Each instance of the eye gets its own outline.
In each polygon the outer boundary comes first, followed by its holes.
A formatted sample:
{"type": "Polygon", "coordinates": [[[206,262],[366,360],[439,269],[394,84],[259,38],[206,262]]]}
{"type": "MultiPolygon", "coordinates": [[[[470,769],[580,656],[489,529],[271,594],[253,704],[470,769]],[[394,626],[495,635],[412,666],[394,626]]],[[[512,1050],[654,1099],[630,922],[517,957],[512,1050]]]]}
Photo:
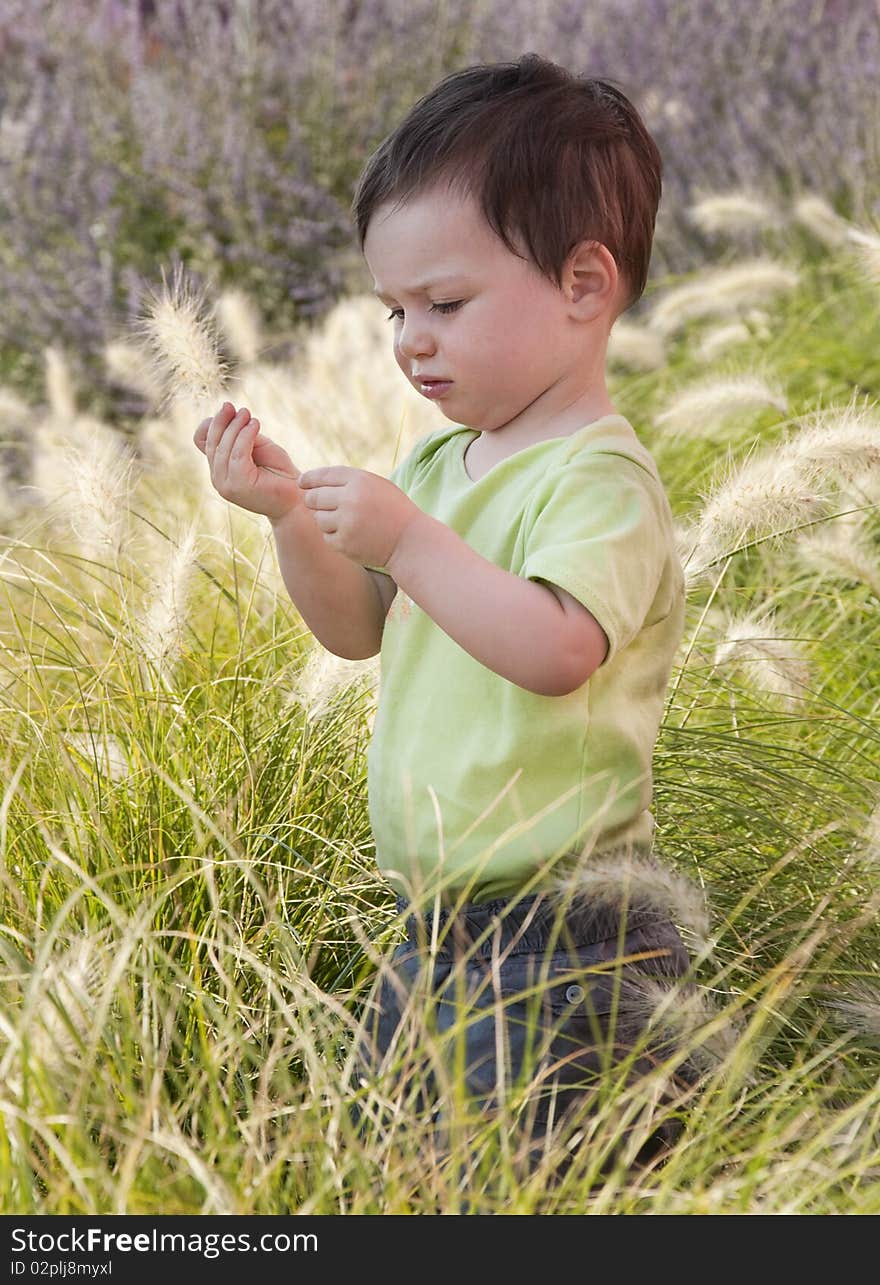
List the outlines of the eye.
{"type": "MultiPolygon", "coordinates": [[[[464,300],[453,301],[436,303],[431,305],[431,311],[441,313],[450,313],[455,311],[462,306],[464,300]]],[[[394,308],[390,312],[386,320],[391,321],[397,319],[403,319],[403,308],[394,308]]]]}

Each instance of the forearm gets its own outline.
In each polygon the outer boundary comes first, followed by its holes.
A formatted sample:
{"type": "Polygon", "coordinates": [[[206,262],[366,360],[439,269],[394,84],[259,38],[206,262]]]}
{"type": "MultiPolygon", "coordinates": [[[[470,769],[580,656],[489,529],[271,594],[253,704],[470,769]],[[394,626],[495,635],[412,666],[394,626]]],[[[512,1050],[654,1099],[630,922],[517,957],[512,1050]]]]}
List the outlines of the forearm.
{"type": "Polygon", "coordinates": [[[471,656],[497,673],[525,689],[543,695],[562,695],[574,689],[579,659],[572,648],[563,607],[548,587],[507,572],[481,556],[450,528],[425,514],[408,525],[386,568],[399,587],[471,656]]]}
{"type": "Polygon", "coordinates": [[[329,548],[308,509],[298,508],[276,521],[272,521],[279,567],[286,587],[301,616],[317,639],[332,653],[348,659],[363,659],[374,655],[380,650],[384,621],[384,613],[380,596],[370,575],[365,568],[329,548]]]}

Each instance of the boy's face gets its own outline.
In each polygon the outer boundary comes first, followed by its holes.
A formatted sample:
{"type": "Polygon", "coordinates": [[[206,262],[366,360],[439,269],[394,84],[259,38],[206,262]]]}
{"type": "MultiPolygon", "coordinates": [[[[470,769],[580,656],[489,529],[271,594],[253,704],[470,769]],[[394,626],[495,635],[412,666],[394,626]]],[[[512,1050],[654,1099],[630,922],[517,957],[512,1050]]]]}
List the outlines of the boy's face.
{"type": "Polygon", "coordinates": [[[392,201],[378,207],[367,229],[363,250],[378,295],[393,313],[394,353],[399,366],[417,391],[435,401],[447,418],[483,432],[512,423],[539,400],[549,410],[576,370],[579,356],[570,318],[570,303],[562,291],[530,262],[513,254],[488,226],[475,200],[440,187],[424,190],[396,209],[392,201]],[[443,380],[432,389],[424,380],[443,380]]]}

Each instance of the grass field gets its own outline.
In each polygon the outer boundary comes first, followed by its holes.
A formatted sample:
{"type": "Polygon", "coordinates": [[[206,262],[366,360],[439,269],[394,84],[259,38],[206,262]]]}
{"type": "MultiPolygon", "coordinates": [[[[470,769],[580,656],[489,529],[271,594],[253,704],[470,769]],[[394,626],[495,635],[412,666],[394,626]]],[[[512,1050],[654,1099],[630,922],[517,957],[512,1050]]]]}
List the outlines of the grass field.
{"type": "MultiPolygon", "coordinates": [[[[880,849],[880,433],[876,234],[795,209],[775,250],[655,283],[637,324],[621,322],[613,339],[611,395],[655,454],[677,518],[688,583],[688,622],[656,750],[655,813],[676,917],[692,950],[705,1004],[687,1017],[686,1039],[707,1070],[681,1140],[664,1166],[633,1177],[623,1163],[601,1172],[621,1123],[639,1117],[640,1099],[612,1080],[600,1111],[573,1141],[574,1161],[559,1185],[523,1169],[508,1126],[525,1099],[513,1092],[499,1118],[473,1122],[454,1081],[448,1087],[446,1148],[400,1096],[358,1082],[349,1055],[369,984],[400,932],[392,895],[373,865],[364,766],[378,682],[377,662],[339,662],[314,644],[280,582],[268,524],[214,496],[191,432],[223,395],[247,404],[302,468],[327,460],[386,472],[414,439],[440,422],[395,370],[378,302],[347,298],[307,338],[293,367],[260,359],[271,343],[253,301],[233,290],[199,303],[166,287],[164,323],[146,322],[159,365],[145,366],[142,332],[106,351],[107,364],[150,402],[128,437],[87,411],[61,351],[46,353],[44,398],[33,405],[7,389],[1,409],[27,426],[29,481],[6,485],[0,554],[0,899],[0,1184],[4,1209],[24,1213],[360,1213],[456,1211],[533,1213],[880,1213],[878,901],[880,849]],[[337,366],[354,354],[363,378],[341,383],[337,366]]],[[[424,1048],[437,1044],[425,1018],[424,1048]]]]}

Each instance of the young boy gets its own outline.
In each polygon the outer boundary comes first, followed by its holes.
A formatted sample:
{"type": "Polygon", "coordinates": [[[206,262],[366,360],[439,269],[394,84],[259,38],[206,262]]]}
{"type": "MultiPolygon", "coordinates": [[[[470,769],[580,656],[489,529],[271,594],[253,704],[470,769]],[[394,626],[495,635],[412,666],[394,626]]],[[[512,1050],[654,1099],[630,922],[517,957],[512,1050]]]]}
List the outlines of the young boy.
{"type": "MultiPolygon", "coordinates": [[[[576,1106],[607,1063],[625,1058],[639,1031],[622,1001],[628,993],[645,1019],[645,982],[681,978],[688,956],[669,917],[628,882],[652,844],[652,755],[671,667],[683,630],[684,590],[668,502],[653,459],[608,397],[604,365],[610,326],[644,291],[661,188],[661,156],[634,108],[618,90],[528,54],[516,62],[471,67],[446,78],[420,101],[366,163],[352,204],[359,240],[379,298],[389,309],[395,357],[405,377],[451,421],[419,441],[388,479],[346,466],[298,472],[284,451],[260,435],[258,421],[227,404],[195,432],[220,495],[271,520],[284,581],[302,617],[325,648],[348,659],[381,654],[380,697],[368,759],[369,807],[378,863],[408,914],[408,933],[378,994],[371,1052],[374,1064],[391,1058],[418,972],[432,970],[440,1028],[455,1021],[452,979],[458,959],[478,1020],[467,1025],[466,1086],[485,1104],[533,1064],[529,1044],[537,1011],[547,1097],[532,1121],[533,1137],[576,1106]],[[600,859],[621,877],[612,895],[584,896],[577,872],[600,859]],[[543,985],[538,1007],[516,998],[543,985]],[[502,1039],[495,1024],[502,1009],[508,1014],[502,1039]]],[[[643,1050],[633,1064],[642,1072],[658,1054],[643,1050]]]]}

